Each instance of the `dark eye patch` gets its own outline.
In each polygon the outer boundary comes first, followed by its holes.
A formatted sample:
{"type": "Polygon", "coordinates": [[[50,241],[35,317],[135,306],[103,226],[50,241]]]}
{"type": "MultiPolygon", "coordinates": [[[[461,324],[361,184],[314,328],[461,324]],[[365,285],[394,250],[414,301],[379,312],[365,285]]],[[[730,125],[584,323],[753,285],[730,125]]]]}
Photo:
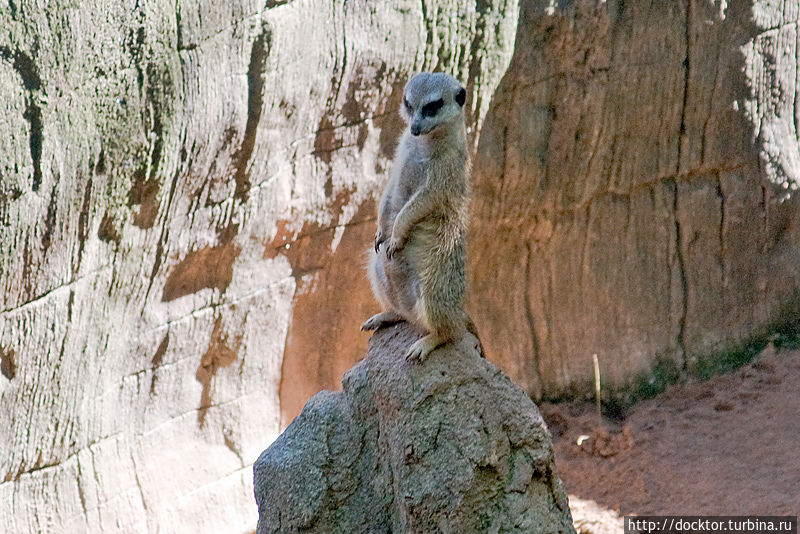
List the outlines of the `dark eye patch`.
{"type": "Polygon", "coordinates": [[[464,88],[461,88],[455,96],[455,100],[459,106],[463,106],[465,102],[466,96],[466,92],[464,88]]]}
{"type": "Polygon", "coordinates": [[[406,109],[409,113],[413,113],[413,109],[408,100],[404,98],[403,101],[403,103],[406,109]]]}
{"type": "Polygon", "coordinates": [[[443,106],[443,102],[442,98],[424,105],[421,110],[422,116],[427,117],[431,117],[435,115],[443,106]]]}

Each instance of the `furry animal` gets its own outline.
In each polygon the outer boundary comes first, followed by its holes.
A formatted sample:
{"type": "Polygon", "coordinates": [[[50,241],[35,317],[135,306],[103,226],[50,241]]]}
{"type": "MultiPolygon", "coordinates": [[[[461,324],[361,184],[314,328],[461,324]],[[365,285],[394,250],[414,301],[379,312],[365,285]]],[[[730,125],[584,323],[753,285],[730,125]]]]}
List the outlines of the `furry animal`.
{"type": "Polygon", "coordinates": [[[370,318],[362,326],[362,330],[371,330],[404,320],[425,328],[429,333],[408,348],[406,359],[422,361],[436,347],[459,338],[469,331],[477,337],[477,330],[463,308],[466,288],[465,265],[471,166],[467,150],[464,110],[466,91],[455,78],[444,73],[419,73],[406,84],[400,112],[407,125],[397,149],[390,180],[383,193],[378,212],[378,226],[367,269],[373,292],[385,311],[370,318]]]}

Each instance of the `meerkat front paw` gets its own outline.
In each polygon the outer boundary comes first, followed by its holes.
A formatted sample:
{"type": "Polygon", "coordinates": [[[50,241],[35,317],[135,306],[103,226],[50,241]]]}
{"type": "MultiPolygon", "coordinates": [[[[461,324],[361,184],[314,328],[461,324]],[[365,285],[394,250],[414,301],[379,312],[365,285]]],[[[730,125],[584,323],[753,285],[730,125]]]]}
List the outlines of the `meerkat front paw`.
{"type": "Polygon", "coordinates": [[[442,344],[442,340],[430,334],[413,343],[405,355],[407,361],[417,361],[421,362],[435,349],[442,344]]]}
{"type": "Polygon", "coordinates": [[[386,255],[389,260],[392,260],[397,251],[402,250],[404,246],[404,240],[402,240],[392,237],[388,242],[386,250],[386,255]]]}

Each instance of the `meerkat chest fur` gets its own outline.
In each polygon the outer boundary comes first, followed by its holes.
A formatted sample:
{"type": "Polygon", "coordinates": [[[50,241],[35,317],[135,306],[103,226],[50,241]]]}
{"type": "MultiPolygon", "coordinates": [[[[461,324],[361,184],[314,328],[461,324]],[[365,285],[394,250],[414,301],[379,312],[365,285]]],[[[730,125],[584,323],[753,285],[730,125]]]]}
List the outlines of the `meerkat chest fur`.
{"type": "Polygon", "coordinates": [[[412,199],[424,198],[430,206],[413,226],[420,232],[434,232],[438,239],[443,239],[452,244],[467,231],[470,172],[470,162],[467,151],[464,119],[443,125],[437,130],[425,136],[414,136],[408,129],[403,135],[397,148],[387,195],[389,202],[384,232],[390,234],[395,224],[397,216],[412,199]]]}

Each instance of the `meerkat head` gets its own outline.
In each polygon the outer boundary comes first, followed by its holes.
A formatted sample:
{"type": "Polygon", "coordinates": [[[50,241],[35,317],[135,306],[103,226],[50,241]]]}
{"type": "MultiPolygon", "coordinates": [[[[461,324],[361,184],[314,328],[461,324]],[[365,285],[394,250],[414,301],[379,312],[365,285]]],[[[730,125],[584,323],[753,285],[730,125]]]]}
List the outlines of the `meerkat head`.
{"type": "Polygon", "coordinates": [[[450,124],[457,120],[463,120],[463,108],[467,93],[457,79],[445,73],[418,73],[405,85],[403,102],[400,112],[408,125],[412,135],[416,136],[428,134],[441,126],[450,124]]]}

